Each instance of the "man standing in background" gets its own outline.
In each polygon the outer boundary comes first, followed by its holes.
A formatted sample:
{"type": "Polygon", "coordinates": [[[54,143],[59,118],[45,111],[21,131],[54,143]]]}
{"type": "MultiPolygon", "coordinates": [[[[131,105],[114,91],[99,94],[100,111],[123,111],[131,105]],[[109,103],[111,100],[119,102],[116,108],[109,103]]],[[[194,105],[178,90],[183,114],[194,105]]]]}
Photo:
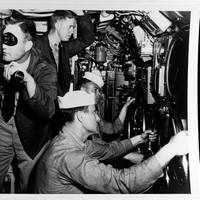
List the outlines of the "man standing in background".
{"type": "MultiPolygon", "coordinates": [[[[38,37],[34,43],[35,47],[40,49],[43,57],[50,63],[54,66],[57,72],[57,77],[58,81],[57,86],[57,92],[59,96],[63,96],[70,88],[70,82],[73,81],[73,77],[71,75],[71,68],[69,59],[88,46],[94,41],[94,34],[93,25],[89,15],[85,14],[80,10],[73,11],[67,10],[56,10],[53,14],[50,21],[51,25],[50,31],[44,35],[40,37],[38,37]],[[74,33],[77,33],[76,38],[73,38],[74,33]]],[[[60,121],[60,116],[58,107],[57,102],[55,102],[56,106],[56,110],[51,122],[53,134],[56,135],[61,128],[60,121]]]]}
{"type": "Polygon", "coordinates": [[[51,27],[50,31],[46,34],[38,38],[35,42],[35,46],[40,49],[42,54],[47,61],[55,66],[58,74],[58,95],[62,96],[69,90],[71,78],[71,72],[69,59],[88,46],[94,41],[94,30],[92,22],[89,16],[80,10],[73,11],[67,10],[56,10],[53,14],[51,18],[51,27]],[[77,37],[75,38],[72,37],[77,29],[77,37]]]}

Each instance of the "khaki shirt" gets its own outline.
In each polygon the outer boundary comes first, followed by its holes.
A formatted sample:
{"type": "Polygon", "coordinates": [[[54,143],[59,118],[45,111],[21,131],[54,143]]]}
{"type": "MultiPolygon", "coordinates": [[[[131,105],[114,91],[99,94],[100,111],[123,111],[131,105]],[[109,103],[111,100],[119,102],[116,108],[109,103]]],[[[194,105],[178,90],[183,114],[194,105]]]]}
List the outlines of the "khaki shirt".
{"type": "Polygon", "coordinates": [[[69,193],[74,194],[90,192],[91,193],[138,193],[144,190],[153,184],[159,177],[162,173],[162,169],[156,158],[152,157],[138,165],[135,165],[129,168],[123,169],[115,169],[110,164],[106,165],[102,163],[97,159],[87,154],[85,150],[85,143],[83,143],[69,127],[65,126],[58,136],[53,140],[50,146],[40,161],[37,168],[36,175],[36,180],[34,184],[36,194],[37,193],[52,193],[56,194],[61,193],[69,193]]]}

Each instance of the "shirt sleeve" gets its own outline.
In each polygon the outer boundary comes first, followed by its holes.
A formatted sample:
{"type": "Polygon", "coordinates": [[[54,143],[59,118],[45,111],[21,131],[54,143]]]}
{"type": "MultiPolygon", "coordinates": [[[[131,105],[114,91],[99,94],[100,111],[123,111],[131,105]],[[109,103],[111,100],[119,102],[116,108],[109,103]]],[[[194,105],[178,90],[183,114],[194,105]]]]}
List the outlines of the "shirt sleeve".
{"type": "Polygon", "coordinates": [[[69,56],[69,58],[75,55],[82,50],[91,44],[94,40],[94,36],[95,36],[94,32],[94,28],[91,20],[88,14],[84,14],[86,15],[80,16],[78,17],[77,22],[77,38],[73,39],[70,39],[70,40],[66,42],[62,42],[65,54],[69,56]]]}
{"type": "Polygon", "coordinates": [[[95,139],[86,141],[86,145],[84,149],[85,153],[103,162],[110,162],[117,158],[121,157],[128,153],[133,147],[131,141],[128,139],[123,140],[119,142],[118,141],[114,141],[110,142],[109,143],[105,142],[99,138],[95,138],[95,139]]]}
{"type": "Polygon", "coordinates": [[[70,152],[65,158],[63,165],[60,165],[60,172],[69,176],[70,180],[72,180],[75,184],[79,184],[90,190],[97,191],[103,193],[138,193],[143,191],[147,188],[151,186],[159,177],[162,173],[162,168],[154,156],[137,165],[135,165],[129,168],[121,169],[115,169],[110,165],[106,165],[102,163],[96,159],[92,158],[81,152],[70,152]]]}
{"type": "Polygon", "coordinates": [[[36,85],[36,89],[34,94],[32,98],[29,98],[27,91],[24,88],[23,99],[25,100],[26,104],[38,118],[44,119],[46,120],[52,117],[52,116],[55,112],[55,102],[57,95],[57,86],[56,88],[57,77],[55,68],[53,66],[46,63],[46,64],[43,63],[34,74],[33,77],[36,85]]]}
{"type": "Polygon", "coordinates": [[[99,123],[99,128],[101,133],[102,132],[106,134],[119,134],[120,130],[121,132],[123,128],[123,125],[120,119],[118,117],[113,123],[105,121],[106,120],[101,119],[99,123]]]}

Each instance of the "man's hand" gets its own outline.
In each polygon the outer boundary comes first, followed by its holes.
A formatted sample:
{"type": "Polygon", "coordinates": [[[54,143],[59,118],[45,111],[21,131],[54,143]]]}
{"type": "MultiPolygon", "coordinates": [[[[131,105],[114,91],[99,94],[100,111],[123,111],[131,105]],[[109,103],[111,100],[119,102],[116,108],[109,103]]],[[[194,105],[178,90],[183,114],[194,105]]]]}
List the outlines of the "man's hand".
{"type": "Polygon", "coordinates": [[[188,149],[188,138],[187,131],[182,131],[180,132],[171,138],[169,142],[158,151],[155,155],[155,156],[162,167],[166,166],[171,159],[175,156],[185,155],[189,152],[188,149]]]}
{"type": "Polygon", "coordinates": [[[4,71],[3,75],[6,79],[7,80],[9,81],[12,77],[12,76],[16,71],[20,71],[23,72],[24,76],[24,82],[26,82],[30,76],[25,69],[26,68],[22,65],[17,63],[17,62],[13,62],[8,65],[5,65],[4,67],[4,71]]]}
{"type": "Polygon", "coordinates": [[[144,142],[143,143],[148,141],[149,139],[150,142],[154,142],[156,140],[157,136],[156,131],[146,130],[145,129],[144,133],[143,133],[140,135],[144,142]]]}
{"type": "Polygon", "coordinates": [[[128,97],[126,102],[123,107],[125,108],[129,108],[128,107],[131,103],[135,101],[135,98],[128,97]]]}
{"type": "Polygon", "coordinates": [[[32,76],[29,73],[28,74],[26,70],[27,66],[22,65],[24,64],[19,64],[15,62],[12,62],[11,64],[4,66],[4,72],[3,76],[9,81],[14,73],[17,71],[19,71],[23,72],[24,76],[24,77],[23,81],[27,89],[28,94],[30,98],[34,96],[36,88],[36,84],[32,76]]]}
{"type": "Polygon", "coordinates": [[[156,130],[152,131],[153,130],[144,130],[146,131],[142,134],[147,134],[148,139],[150,142],[154,142],[156,140],[157,136],[156,130]]]}
{"type": "Polygon", "coordinates": [[[134,147],[140,144],[145,143],[149,140],[152,142],[153,142],[155,141],[157,136],[156,131],[146,130],[145,132],[139,135],[137,135],[129,139],[131,140],[132,144],[134,147]]]}

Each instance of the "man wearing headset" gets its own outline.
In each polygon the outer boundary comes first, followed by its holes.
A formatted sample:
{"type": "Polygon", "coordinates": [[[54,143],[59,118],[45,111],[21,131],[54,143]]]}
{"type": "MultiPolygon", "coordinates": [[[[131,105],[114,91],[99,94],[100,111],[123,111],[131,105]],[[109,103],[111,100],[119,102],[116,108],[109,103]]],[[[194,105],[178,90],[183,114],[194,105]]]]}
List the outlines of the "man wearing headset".
{"type": "Polygon", "coordinates": [[[55,107],[54,102],[57,95],[57,90],[56,86],[57,78],[55,68],[41,57],[39,51],[33,47],[33,38],[36,32],[35,25],[32,21],[26,20],[10,20],[6,25],[3,31],[3,59],[5,63],[4,68],[3,77],[0,78],[4,80],[4,97],[0,111],[0,191],[3,192],[3,180],[14,157],[16,156],[20,173],[20,192],[26,192],[29,176],[32,169],[35,163],[39,157],[50,137],[48,130],[48,126],[49,120],[55,112],[55,107]]]}

